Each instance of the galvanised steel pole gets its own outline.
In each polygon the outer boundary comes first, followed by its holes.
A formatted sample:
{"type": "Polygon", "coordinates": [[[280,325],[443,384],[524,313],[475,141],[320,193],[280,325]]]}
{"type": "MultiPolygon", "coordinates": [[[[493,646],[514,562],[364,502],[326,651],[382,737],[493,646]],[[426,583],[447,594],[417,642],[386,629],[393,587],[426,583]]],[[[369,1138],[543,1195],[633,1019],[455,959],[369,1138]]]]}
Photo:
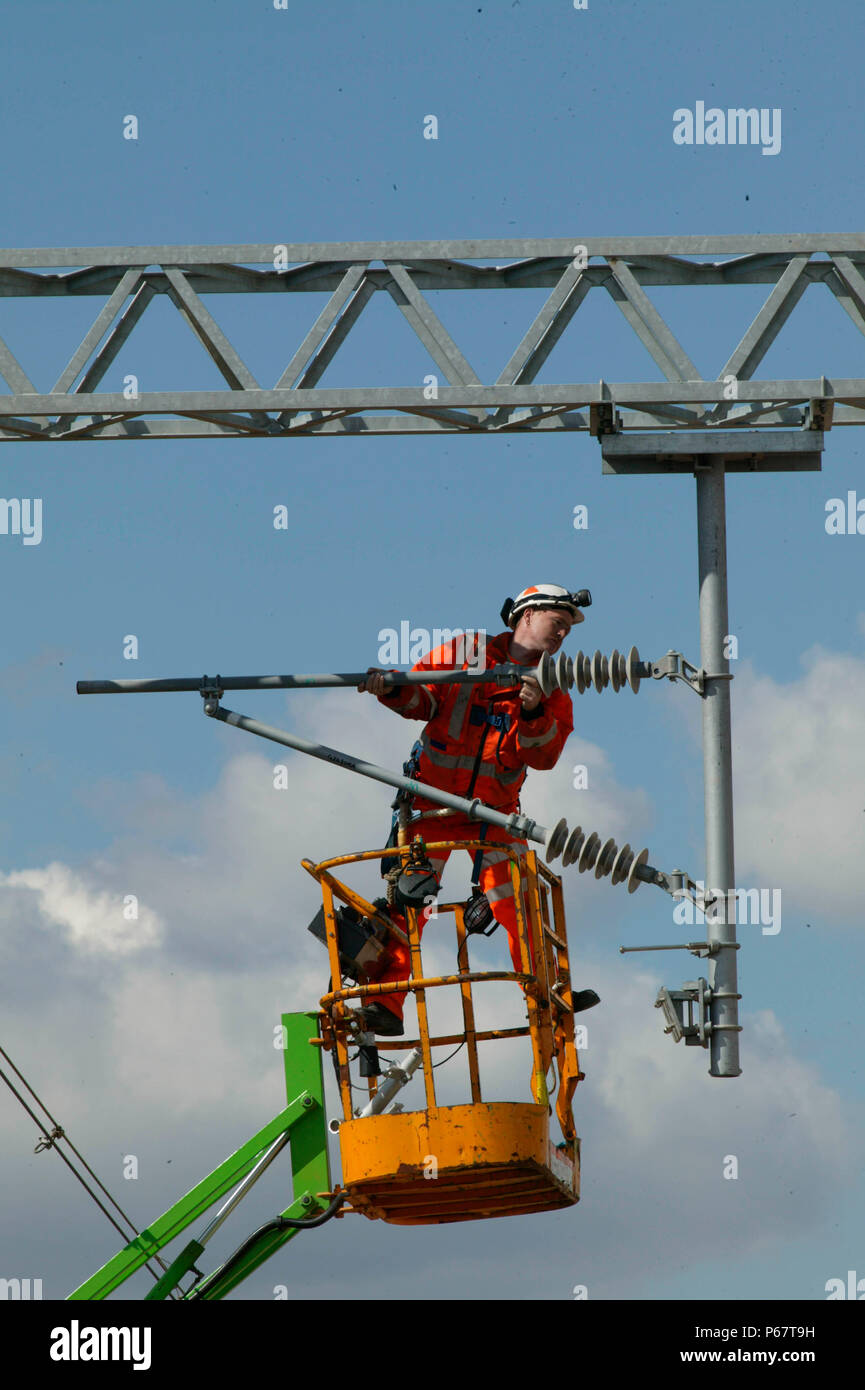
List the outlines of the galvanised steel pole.
{"type": "Polygon", "coordinates": [[[706,911],[707,942],[718,943],[718,951],[709,957],[709,983],[713,993],[711,1006],[710,1075],[721,1077],[739,1076],[737,964],[729,664],[725,652],[725,640],[729,631],[726,550],[725,469],[723,455],[703,455],[696,473],[697,499],[701,666],[706,674],[702,707],[706,852],[706,892],[716,894],[717,902],[706,911]]]}

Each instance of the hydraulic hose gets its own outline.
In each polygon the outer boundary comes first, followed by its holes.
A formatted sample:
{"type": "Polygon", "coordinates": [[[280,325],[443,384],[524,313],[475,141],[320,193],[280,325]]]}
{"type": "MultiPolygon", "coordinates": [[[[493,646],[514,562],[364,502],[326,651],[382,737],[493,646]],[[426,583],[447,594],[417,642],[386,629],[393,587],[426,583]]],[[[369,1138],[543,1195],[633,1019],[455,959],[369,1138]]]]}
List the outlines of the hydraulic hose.
{"type": "Polygon", "coordinates": [[[200,1291],[193,1291],[188,1296],[187,1301],[200,1298],[220,1283],[230,1274],[255,1245],[267,1235],[289,1229],[303,1230],[321,1226],[332,1218],[346,1199],[347,1193],[343,1191],[337,1194],[326,1210],[314,1217],[302,1218],[277,1217],[267,1222],[251,1234],[228,1258],[215,1275],[212,1282],[200,1291]]]}

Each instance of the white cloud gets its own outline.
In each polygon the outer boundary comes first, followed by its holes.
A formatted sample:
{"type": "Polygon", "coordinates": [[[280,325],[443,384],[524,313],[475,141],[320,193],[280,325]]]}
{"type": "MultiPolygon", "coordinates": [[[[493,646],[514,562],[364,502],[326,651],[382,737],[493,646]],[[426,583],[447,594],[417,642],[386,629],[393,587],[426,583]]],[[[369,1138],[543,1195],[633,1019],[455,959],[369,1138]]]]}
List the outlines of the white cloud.
{"type": "Polygon", "coordinates": [[[551,828],[564,816],[571,830],[579,824],[585,832],[596,831],[603,841],[612,836],[621,847],[627,840],[635,849],[637,840],[645,836],[654,819],[651,799],[643,788],[622,785],[617,781],[608,755],[599,745],[572,735],[556,767],[548,772],[529,772],[522,801],[527,814],[551,828]],[[584,788],[574,788],[574,770],[578,765],[587,769],[588,785],[584,788]]]}
{"type": "MultiPolygon", "coordinates": [[[[12,1030],[33,1080],[62,1119],[72,1115],[74,1140],[89,1157],[93,1146],[138,1152],[147,1144],[149,1170],[176,1154],[178,1161],[159,1181],[178,1180],[182,1147],[186,1186],[226,1152],[284,1105],[282,1054],[273,1047],[273,1029],[284,1010],[314,1010],[328,980],[325,952],[304,930],[321,897],[297,861],[373,847],[387,836],[390,792],[341,770],[227,731],[227,760],[213,789],[188,803],[183,853],[161,843],[159,805],[177,798],[170,785],[150,781],[122,840],[80,874],[58,864],[5,876],[5,887],[36,894],[40,912],[82,950],[103,954],[81,1009],[82,983],[71,962],[56,955],[39,978],[42,1023],[22,997],[12,1011],[12,1030]],[[120,898],[106,883],[134,884],[154,909],[149,924],[114,922],[120,898]],[[273,790],[272,767],[278,761],[289,766],[289,791],[273,790]],[[134,944],[150,946],[144,969],[134,944]]],[[[806,1063],[770,1013],[744,1019],[741,1078],[711,1080],[705,1051],[673,1045],[653,1004],[660,979],[628,959],[611,961],[597,940],[588,953],[576,909],[570,920],[576,985],[596,987],[604,1003],[579,1018],[589,1028],[575,1108],[583,1145],[584,1200],[579,1212],[580,1270],[591,1270],[593,1296],[624,1296],[657,1264],[659,1239],[682,1266],[698,1258],[707,1214],[732,1209],[713,1245],[718,1258],[739,1258],[764,1242],[800,1235],[804,1210],[816,1221],[823,1202],[857,1170],[857,1144],[835,1091],[806,1063]],[[740,1158],[740,1179],[725,1182],[722,1162],[729,1153],[740,1158]]],[[[653,811],[646,792],[618,787],[602,750],[575,739],[556,771],[532,776],[525,802],[528,813],[550,822],[580,802],[582,825],[634,843],[653,811]],[[593,770],[588,792],[573,791],[570,770],[579,761],[593,770]]],[[[372,701],[335,693],[302,710],[289,701],[290,723],[312,737],[398,768],[418,727],[389,717],[372,701]]],[[[486,1229],[484,1250],[500,1245],[543,1273],[538,1288],[569,1287],[574,1226],[528,1218],[486,1229]]],[[[524,1043],[481,1045],[485,1098],[527,1100],[531,1058],[524,1043]]],[[[524,1009],[512,986],[477,988],[479,1026],[513,1026],[524,1009]]],[[[465,1049],[435,1076],[440,1103],[467,1101],[465,1049]]],[[[472,960],[481,969],[509,967],[507,943],[501,932],[472,946],[472,960]]],[[[426,959],[432,970],[450,970],[454,948],[447,927],[430,926],[426,959]]],[[[477,1246],[477,1227],[440,1232],[437,1246],[454,1261],[477,1246]]],[[[349,1261],[369,1242],[393,1237],[346,1221],[340,1245],[349,1261]]],[[[448,1032],[460,1017],[457,991],[436,991],[434,1026],[448,1032]]],[[[610,888],[565,870],[568,902],[610,888]]],[[[21,1201],[37,1204],[40,1177],[16,1168],[21,1201]]],[[[468,859],[459,856],[445,894],[456,898],[468,882],[468,859]]],[[[513,1286],[506,1272],[490,1267],[491,1295],[513,1286]]],[[[423,1085],[419,1075],[402,1097],[407,1106],[422,1105],[423,1085]]],[[[325,1065],[329,1116],[339,1112],[329,1064],[325,1065]]],[[[386,1286],[400,1296],[399,1260],[386,1286]]],[[[373,867],[364,880],[370,894],[380,883],[373,867]]],[[[166,1206],[183,1188],[164,1188],[166,1206]]],[[[365,889],[350,869],[343,876],[365,889]]]]}
{"type": "Polygon", "coordinates": [[[275,978],[259,971],[236,975],[201,970],[169,971],[154,964],[128,972],[109,1000],[106,1043],[111,1061],[107,1084],[136,1099],[136,1103],[154,1116],[166,1113],[181,1121],[192,1115],[205,1119],[230,1104],[234,1116],[256,1128],[255,1116],[268,1117],[280,1108],[282,1052],[274,1046],[274,1031],[283,1012],[314,1010],[326,984],[324,954],[318,968],[292,969],[289,965],[275,978]]]}
{"type": "Polygon", "coordinates": [[[163,937],[163,925],[158,915],[145,905],[139,905],[137,919],[129,920],[124,916],[124,896],[93,887],[79,874],[62,863],[54,862],[44,868],[17,871],[0,875],[0,885],[10,889],[24,889],[34,893],[41,921],[49,926],[60,928],[69,944],[82,952],[93,955],[123,956],[156,946],[163,937]]]}
{"type": "Polygon", "coordinates": [[[861,866],[865,845],[865,660],[828,651],[817,646],[804,655],[805,674],[784,686],[744,665],[735,684],[733,714],[735,819],[738,881],[747,886],[778,886],[809,913],[861,919],[861,866]]]}

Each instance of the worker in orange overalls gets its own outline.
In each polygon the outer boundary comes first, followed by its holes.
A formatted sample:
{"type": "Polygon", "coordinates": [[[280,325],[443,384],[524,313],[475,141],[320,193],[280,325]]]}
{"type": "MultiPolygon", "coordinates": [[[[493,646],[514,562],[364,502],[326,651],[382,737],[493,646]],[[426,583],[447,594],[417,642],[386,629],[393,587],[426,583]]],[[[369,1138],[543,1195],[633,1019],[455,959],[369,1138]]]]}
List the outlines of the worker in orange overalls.
{"type": "MultiPolygon", "coordinates": [[[[546,700],[533,676],[506,688],[494,683],[393,686],[386,672],[372,670],[357,690],[375,695],[383,705],[408,719],[424,720],[416,779],[466,799],[477,798],[487,806],[507,814],[518,810],[520,791],[529,768],[546,771],[554,767],[574,726],[570,696],[556,689],[546,700]]],[[[412,670],[487,669],[506,662],[535,666],[545,652],[555,655],[574,624],[585,620],[575,594],[556,585],[540,584],[524,589],[514,601],[507,600],[501,614],[509,630],[484,643],[480,633],[467,650],[465,638],[458,638],[430,652],[412,670]]],[[[420,818],[418,828],[428,841],[482,838],[483,844],[475,859],[475,880],[489,905],[487,916],[506,928],[514,970],[522,971],[516,911],[508,855],[495,845],[526,846],[502,828],[479,823],[457,813],[440,819],[420,818]]],[[[402,1010],[404,995],[387,994],[361,1011],[370,1032],[393,1036],[403,1034],[402,1010]]],[[[392,940],[384,969],[376,974],[376,984],[408,978],[411,969],[408,948],[392,940]]],[[[429,857],[439,884],[450,851],[437,851],[429,857]]],[[[600,1002],[592,990],[574,995],[575,1012],[600,1002]]],[[[411,802],[415,815],[440,809],[420,796],[411,802]]],[[[421,932],[434,906],[419,914],[418,923],[421,932]]]]}

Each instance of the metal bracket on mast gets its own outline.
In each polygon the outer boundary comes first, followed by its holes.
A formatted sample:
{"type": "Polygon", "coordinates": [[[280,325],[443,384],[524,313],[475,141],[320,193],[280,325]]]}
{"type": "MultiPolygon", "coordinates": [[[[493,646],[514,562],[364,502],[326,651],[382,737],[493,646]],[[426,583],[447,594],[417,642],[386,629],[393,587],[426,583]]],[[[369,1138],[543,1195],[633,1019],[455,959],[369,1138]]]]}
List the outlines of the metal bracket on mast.
{"type": "MultiPolygon", "coordinates": [[[[681,680],[701,696],[705,696],[705,682],[708,673],[688,662],[680,652],[671,649],[659,661],[650,663],[650,674],[653,679],[667,678],[671,681],[681,680]]],[[[732,679],[732,675],[725,675],[717,678],[732,679]]]]}
{"type": "Polygon", "coordinates": [[[678,1042],[684,1038],[686,1045],[697,1045],[707,1048],[713,1028],[710,1018],[710,1007],[713,993],[705,979],[701,977],[698,981],[685,982],[680,990],[670,990],[662,986],[654,1005],[663,1010],[667,1025],[665,1033],[672,1034],[674,1042],[678,1042]],[[684,1016],[684,1007],[687,1003],[688,1013],[687,1023],[684,1016]]]}

